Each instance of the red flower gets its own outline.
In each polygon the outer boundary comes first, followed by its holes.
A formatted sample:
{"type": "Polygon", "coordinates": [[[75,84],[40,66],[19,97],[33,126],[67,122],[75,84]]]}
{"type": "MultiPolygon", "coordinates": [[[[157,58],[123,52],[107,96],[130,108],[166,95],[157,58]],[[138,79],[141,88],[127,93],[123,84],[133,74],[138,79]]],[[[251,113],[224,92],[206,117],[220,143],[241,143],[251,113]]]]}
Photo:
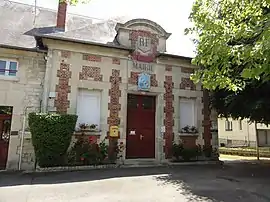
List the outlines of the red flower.
{"type": "Polygon", "coordinates": [[[89,143],[96,143],[97,139],[95,137],[91,136],[88,137],[89,143]]]}
{"type": "Polygon", "coordinates": [[[84,159],[85,158],[81,157],[81,161],[84,161],[84,159]]]}

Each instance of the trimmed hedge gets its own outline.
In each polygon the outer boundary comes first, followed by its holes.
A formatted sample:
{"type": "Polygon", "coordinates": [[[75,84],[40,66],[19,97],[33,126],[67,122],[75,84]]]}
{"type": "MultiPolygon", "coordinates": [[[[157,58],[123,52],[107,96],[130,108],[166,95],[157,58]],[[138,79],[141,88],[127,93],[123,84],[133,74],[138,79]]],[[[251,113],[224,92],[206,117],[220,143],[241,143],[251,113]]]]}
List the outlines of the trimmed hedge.
{"type": "Polygon", "coordinates": [[[34,147],[37,162],[40,167],[49,167],[60,166],[66,164],[67,152],[71,142],[72,134],[73,134],[77,119],[77,115],[61,114],[49,114],[33,113],[29,113],[29,125],[32,136],[32,143],[34,147]]]}
{"type": "MultiPolygon", "coordinates": [[[[232,155],[245,156],[249,156],[256,157],[257,156],[257,152],[255,148],[228,148],[223,147],[219,148],[219,153],[221,154],[232,155]]],[[[270,157],[270,152],[269,148],[259,148],[259,153],[260,157],[270,157]]]]}

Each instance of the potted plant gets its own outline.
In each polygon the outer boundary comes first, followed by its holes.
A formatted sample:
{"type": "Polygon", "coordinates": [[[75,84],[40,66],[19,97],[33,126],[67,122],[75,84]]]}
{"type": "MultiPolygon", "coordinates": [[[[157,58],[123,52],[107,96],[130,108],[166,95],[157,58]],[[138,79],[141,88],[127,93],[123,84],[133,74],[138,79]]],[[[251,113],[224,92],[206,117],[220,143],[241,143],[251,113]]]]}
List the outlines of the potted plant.
{"type": "Polygon", "coordinates": [[[80,123],[79,126],[80,130],[85,131],[83,130],[87,130],[89,126],[87,125],[89,124],[84,123],[80,123]]]}
{"type": "Polygon", "coordinates": [[[198,134],[198,131],[196,127],[194,126],[193,125],[190,129],[190,133],[196,134],[197,132],[198,134]]]}
{"type": "Polygon", "coordinates": [[[187,126],[189,125],[186,126],[181,129],[181,133],[185,133],[194,134],[198,133],[198,129],[194,126],[187,126]]]}
{"type": "Polygon", "coordinates": [[[90,131],[96,131],[97,130],[97,126],[99,125],[95,124],[91,124],[89,127],[90,131]]]}

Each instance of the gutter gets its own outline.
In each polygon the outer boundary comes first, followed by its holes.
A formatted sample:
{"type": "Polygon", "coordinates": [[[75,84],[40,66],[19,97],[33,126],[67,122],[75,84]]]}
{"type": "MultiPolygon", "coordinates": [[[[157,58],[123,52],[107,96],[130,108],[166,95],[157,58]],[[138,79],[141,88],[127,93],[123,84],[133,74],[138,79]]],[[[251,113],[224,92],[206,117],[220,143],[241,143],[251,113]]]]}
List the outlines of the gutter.
{"type": "Polygon", "coordinates": [[[37,48],[30,48],[15,46],[0,44],[0,48],[5,48],[7,49],[20,50],[33,52],[44,53],[48,52],[46,50],[42,50],[37,48]]]}
{"type": "Polygon", "coordinates": [[[67,42],[71,42],[83,44],[88,45],[92,45],[104,47],[110,48],[121,49],[119,50],[133,51],[131,50],[133,49],[122,46],[118,46],[107,44],[97,42],[83,41],[85,40],[74,39],[62,37],[50,35],[39,35],[35,34],[35,37],[38,37],[48,39],[58,40],[67,42]]]}

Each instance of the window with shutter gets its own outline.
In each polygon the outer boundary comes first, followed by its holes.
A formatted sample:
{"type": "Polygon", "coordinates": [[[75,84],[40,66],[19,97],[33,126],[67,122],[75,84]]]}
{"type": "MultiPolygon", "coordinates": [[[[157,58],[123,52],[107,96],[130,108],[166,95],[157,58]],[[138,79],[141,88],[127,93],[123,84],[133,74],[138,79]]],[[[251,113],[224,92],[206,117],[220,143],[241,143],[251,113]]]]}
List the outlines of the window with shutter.
{"type": "Polygon", "coordinates": [[[94,124],[98,125],[97,126],[97,129],[100,129],[100,106],[101,96],[101,92],[97,91],[85,90],[79,90],[77,101],[77,116],[78,114],[77,128],[80,124],[84,123],[89,125],[94,124]]]}
{"type": "Polygon", "coordinates": [[[180,122],[179,124],[180,128],[179,130],[187,126],[195,126],[196,128],[195,115],[195,100],[193,99],[180,99],[179,113],[180,115],[180,122]]]}

